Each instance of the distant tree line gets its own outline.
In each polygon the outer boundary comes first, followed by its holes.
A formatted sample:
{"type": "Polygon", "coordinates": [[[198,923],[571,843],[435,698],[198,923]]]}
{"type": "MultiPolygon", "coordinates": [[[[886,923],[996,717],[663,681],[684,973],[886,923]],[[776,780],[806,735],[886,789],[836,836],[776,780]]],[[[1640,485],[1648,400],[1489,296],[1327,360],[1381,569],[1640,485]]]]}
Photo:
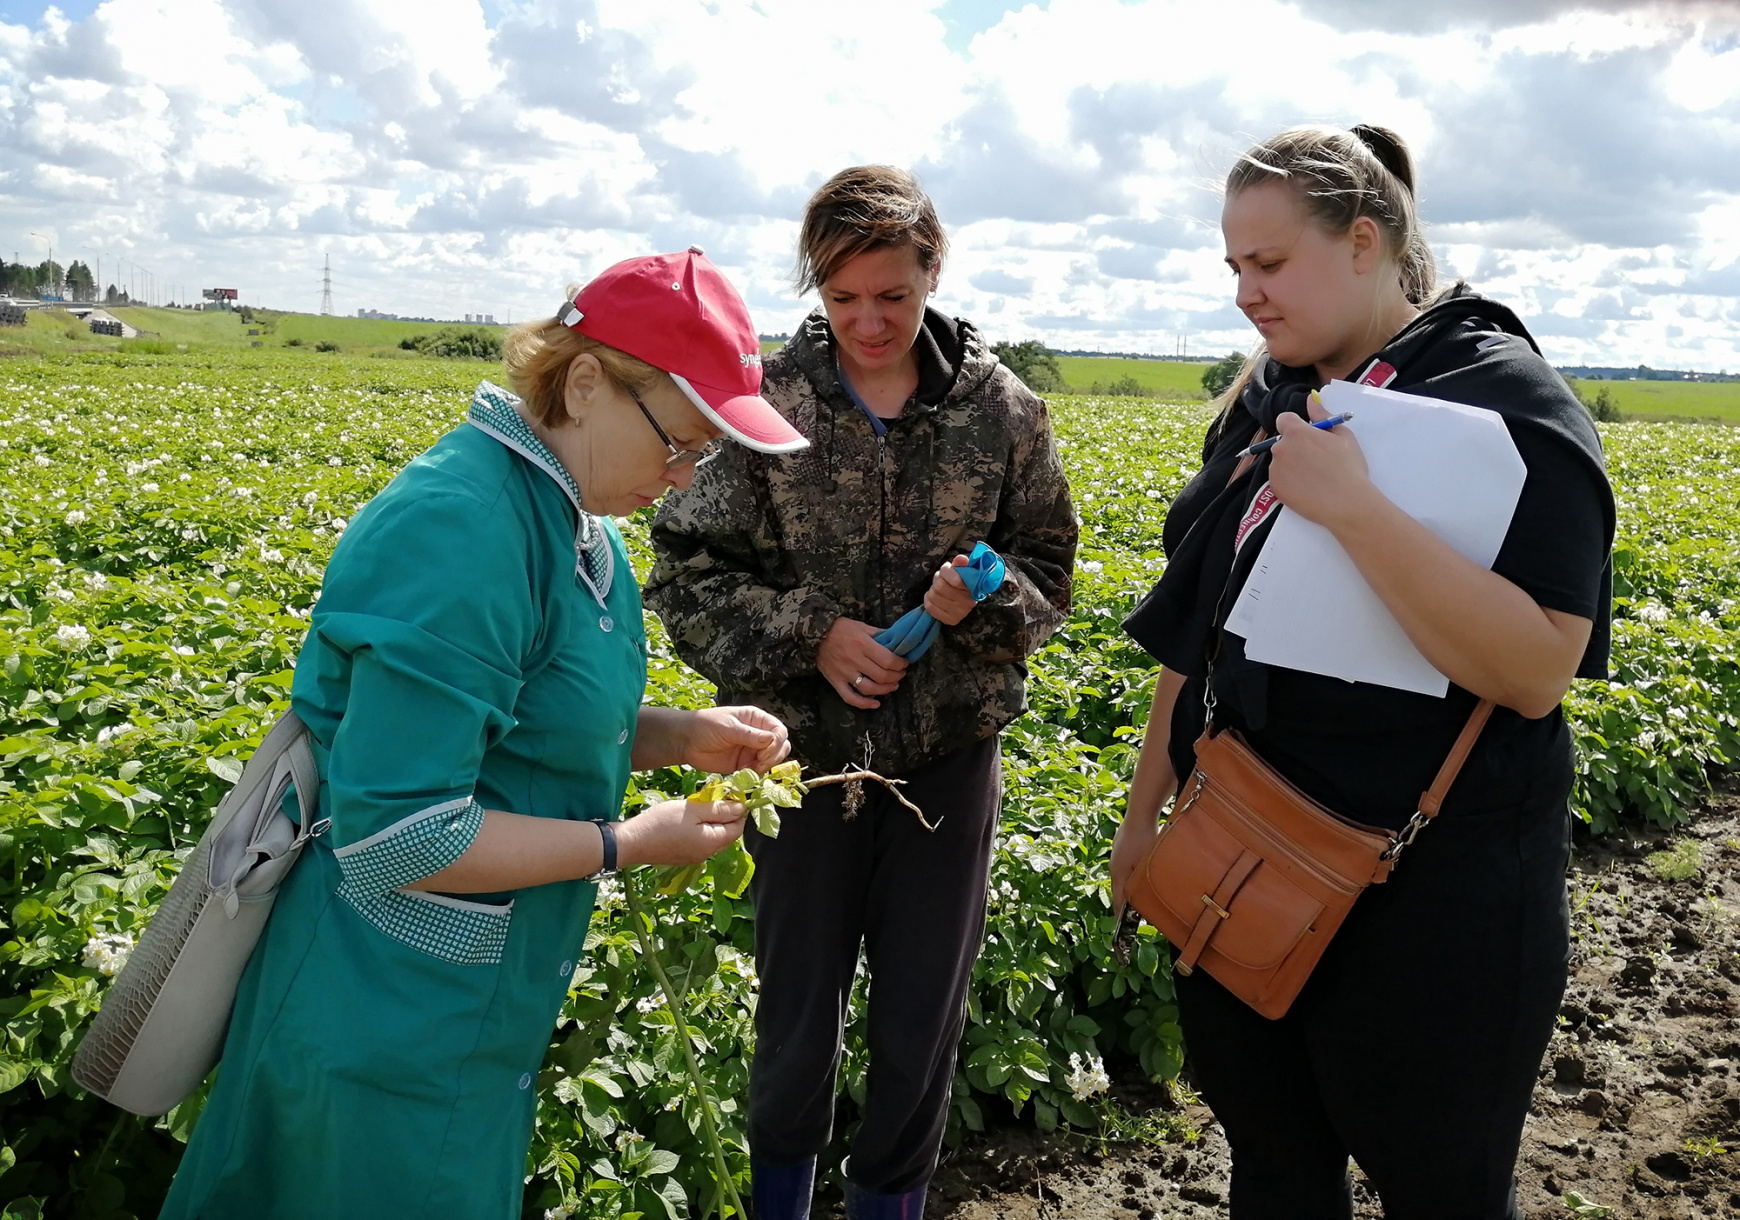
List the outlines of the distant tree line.
{"type": "MultiPolygon", "coordinates": [[[[0,258],[0,295],[25,298],[48,296],[61,297],[80,302],[95,302],[98,295],[94,274],[86,264],[77,260],[66,266],[50,260],[34,265],[7,262],[0,258]]],[[[111,301],[116,291],[111,286],[109,292],[111,301]]]]}
{"type": "Polygon", "coordinates": [[[1740,373],[1719,372],[1715,373],[1656,369],[1646,365],[1632,367],[1578,366],[1559,366],[1556,371],[1568,379],[1605,380],[1734,382],[1740,380],[1740,373]]]}

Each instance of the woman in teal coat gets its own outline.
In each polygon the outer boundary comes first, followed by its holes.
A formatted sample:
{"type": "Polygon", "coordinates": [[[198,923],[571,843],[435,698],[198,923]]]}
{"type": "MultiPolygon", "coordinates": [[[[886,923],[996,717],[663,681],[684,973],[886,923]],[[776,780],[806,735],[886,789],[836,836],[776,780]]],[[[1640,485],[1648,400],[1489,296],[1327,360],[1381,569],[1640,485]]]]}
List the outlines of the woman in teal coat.
{"type": "Polygon", "coordinates": [[[505,1220],[519,1215],[539,1066],[584,944],[599,874],[623,865],[696,863],[742,834],[742,806],[664,802],[615,827],[630,769],[684,764],[712,771],[772,767],[788,753],[785,726],[754,707],[682,711],[642,706],[646,669],[640,598],[611,514],[625,514],[690,481],[695,463],[720,436],[769,452],[807,443],[759,397],[759,344],[741,299],[698,249],[627,261],[604,272],[548,322],[524,327],[509,340],[508,365],[518,396],[484,382],[464,423],[410,464],[357,516],[334,554],[293,682],[292,704],[314,735],[326,830],[292,872],[241,984],[217,1081],[161,1214],[166,1218],[322,1220],[369,1217],[505,1220]]]}

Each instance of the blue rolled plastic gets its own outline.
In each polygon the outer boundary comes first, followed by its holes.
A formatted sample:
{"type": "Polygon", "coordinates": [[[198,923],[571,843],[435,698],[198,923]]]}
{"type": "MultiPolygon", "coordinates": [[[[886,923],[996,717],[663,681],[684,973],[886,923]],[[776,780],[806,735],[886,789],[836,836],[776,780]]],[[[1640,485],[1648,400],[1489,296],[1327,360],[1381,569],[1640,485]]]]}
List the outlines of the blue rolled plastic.
{"type": "MultiPolygon", "coordinates": [[[[874,638],[877,642],[911,662],[917,661],[933,643],[941,626],[921,605],[908,612],[874,638]]],[[[957,570],[976,602],[981,602],[999,589],[1005,579],[1005,564],[1001,557],[982,540],[973,548],[967,565],[957,570]]]]}

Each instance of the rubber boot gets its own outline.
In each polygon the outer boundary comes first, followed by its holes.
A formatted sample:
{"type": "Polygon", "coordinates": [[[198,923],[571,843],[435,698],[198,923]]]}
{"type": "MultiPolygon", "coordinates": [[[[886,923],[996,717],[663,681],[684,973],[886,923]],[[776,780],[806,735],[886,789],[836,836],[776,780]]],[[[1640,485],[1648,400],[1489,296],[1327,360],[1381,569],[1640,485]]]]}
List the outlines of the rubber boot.
{"type": "Polygon", "coordinates": [[[848,1179],[844,1182],[847,1220],[922,1220],[927,1187],[923,1186],[896,1195],[867,1192],[848,1179]]]}
{"type": "Polygon", "coordinates": [[[809,1220],[817,1158],[812,1157],[791,1166],[774,1166],[752,1155],[751,1162],[752,1220],[809,1220]]]}

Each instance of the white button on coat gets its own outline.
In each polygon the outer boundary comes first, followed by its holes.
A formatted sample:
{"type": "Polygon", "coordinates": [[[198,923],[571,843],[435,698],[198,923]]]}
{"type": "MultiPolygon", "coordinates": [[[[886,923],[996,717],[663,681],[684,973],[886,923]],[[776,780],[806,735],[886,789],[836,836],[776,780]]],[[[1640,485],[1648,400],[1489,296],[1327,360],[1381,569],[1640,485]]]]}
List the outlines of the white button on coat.
{"type": "Polygon", "coordinates": [[[560,966],[558,972],[560,977],[567,978],[572,976],[574,969],[574,962],[571,960],[564,960],[560,966]]]}
{"type": "Polygon", "coordinates": [[[628,731],[624,728],[619,734],[617,741],[619,745],[627,742],[629,735],[628,731]]]}
{"type": "Polygon", "coordinates": [[[525,1090],[529,1088],[533,1079],[531,1073],[525,1073],[519,1078],[518,1085],[519,1090],[525,1090]]]}
{"type": "Polygon", "coordinates": [[[610,616],[606,615],[599,618],[599,626],[601,630],[608,633],[612,631],[614,626],[613,620],[610,616]]]}

